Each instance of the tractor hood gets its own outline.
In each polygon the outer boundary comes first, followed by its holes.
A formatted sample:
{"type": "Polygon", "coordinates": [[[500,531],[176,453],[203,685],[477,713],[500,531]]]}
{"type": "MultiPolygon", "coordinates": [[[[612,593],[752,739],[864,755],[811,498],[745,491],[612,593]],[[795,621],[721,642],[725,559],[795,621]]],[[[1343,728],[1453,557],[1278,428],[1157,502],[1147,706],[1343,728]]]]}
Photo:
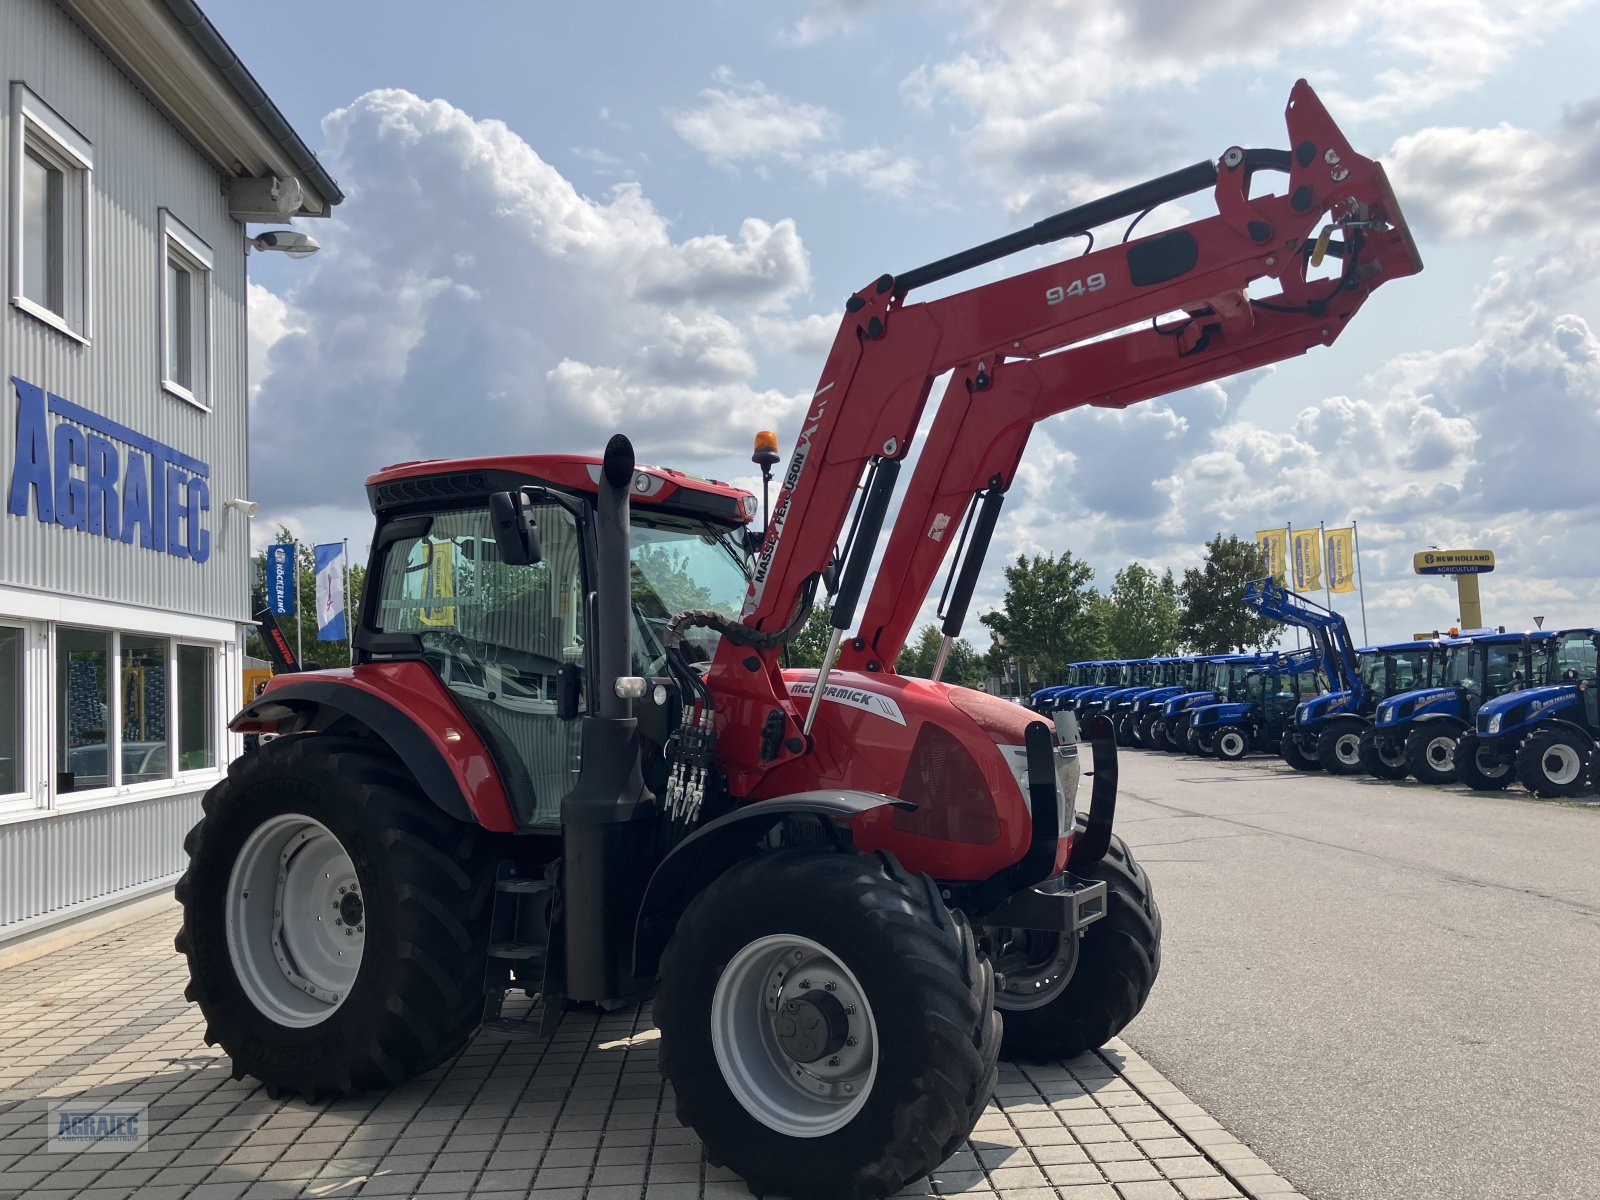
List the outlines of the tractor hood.
{"type": "Polygon", "coordinates": [[[1162,687],[1145,689],[1134,698],[1135,706],[1140,709],[1147,709],[1159,706],[1169,699],[1184,692],[1183,687],[1178,685],[1168,685],[1162,687]]]}
{"type": "Polygon", "coordinates": [[[1146,690],[1144,685],[1120,688],[1103,697],[1104,704],[1108,707],[1113,705],[1129,703],[1146,690]]]}
{"type": "Polygon", "coordinates": [[[1486,736],[1496,736],[1572,707],[1581,702],[1581,692],[1576,684],[1563,684],[1526,689],[1507,693],[1487,701],[1480,707],[1477,716],[1477,733],[1486,736]]]}
{"type": "Polygon", "coordinates": [[[1378,705],[1375,715],[1375,726],[1380,728],[1394,725],[1425,715],[1458,714],[1460,691],[1452,687],[1419,689],[1399,694],[1387,698],[1378,705]]]}
{"type": "Polygon", "coordinates": [[[1215,691],[1185,692],[1165,700],[1163,707],[1163,714],[1170,718],[1205,704],[1216,703],[1220,698],[1215,691]]]}
{"type": "Polygon", "coordinates": [[[1236,723],[1247,719],[1254,708],[1253,703],[1243,702],[1224,702],[1201,706],[1193,711],[1191,718],[1192,727],[1199,729],[1213,725],[1236,723]]]}
{"type": "Polygon", "coordinates": [[[1301,701],[1295,710],[1294,725],[1304,725],[1345,712],[1354,711],[1357,705],[1357,698],[1353,691],[1336,691],[1301,701]]]}

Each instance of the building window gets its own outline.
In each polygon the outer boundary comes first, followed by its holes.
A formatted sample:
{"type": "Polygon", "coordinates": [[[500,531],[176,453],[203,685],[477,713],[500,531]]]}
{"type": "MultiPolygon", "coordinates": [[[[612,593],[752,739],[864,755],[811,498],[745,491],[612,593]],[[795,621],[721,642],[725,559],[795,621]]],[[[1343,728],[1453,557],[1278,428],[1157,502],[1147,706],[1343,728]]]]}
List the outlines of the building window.
{"type": "Polygon", "coordinates": [[[162,241],[162,385],[168,391],[203,408],[209,408],[209,283],[214,261],[210,246],[165,210],[161,215],[162,241]]]}
{"type": "Polygon", "coordinates": [[[107,632],[61,626],[56,629],[56,679],[58,735],[57,793],[68,793],[113,786],[114,699],[110,690],[111,635],[107,632]]]}
{"type": "Polygon", "coordinates": [[[124,633],[119,636],[120,753],[118,757],[121,767],[120,784],[129,785],[171,778],[169,703],[169,642],[163,638],[124,633]]]}
{"type": "Polygon", "coordinates": [[[216,762],[215,651],[210,647],[179,645],[177,649],[177,674],[179,771],[215,768],[216,762]]]}
{"type": "Polygon", "coordinates": [[[21,84],[12,84],[11,180],[12,244],[10,285],[12,304],[79,340],[88,341],[91,256],[92,147],[82,136],[21,84]]]}
{"type": "Polygon", "coordinates": [[[25,752],[25,662],[23,629],[0,625],[0,798],[14,796],[27,791],[25,752]]]}

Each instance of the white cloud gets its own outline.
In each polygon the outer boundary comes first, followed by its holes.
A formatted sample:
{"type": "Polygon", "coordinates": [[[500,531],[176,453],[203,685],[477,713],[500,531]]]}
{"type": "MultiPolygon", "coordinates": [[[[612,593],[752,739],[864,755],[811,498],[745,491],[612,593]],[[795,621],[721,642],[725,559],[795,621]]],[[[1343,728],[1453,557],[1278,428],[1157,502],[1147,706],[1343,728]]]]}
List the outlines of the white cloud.
{"type": "Polygon", "coordinates": [[[364,474],[385,463],[414,458],[512,452],[595,451],[619,428],[633,436],[641,457],[700,470],[747,443],[749,428],[795,421],[795,398],[754,382],[758,370],[745,323],[756,313],[777,324],[789,319],[787,303],[809,287],[809,260],[793,221],[748,218],[731,237],[716,232],[678,239],[637,183],[620,186],[601,199],[585,196],[502,122],[476,120],[450,104],[392,90],[371,92],[326,118],[327,162],[348,185],[349,199],[321,238],[325,249],[291,294],[253,296],[257,361],[266,360],[254,406],[254,484],[268,513],[320,505],[355,508],[364,474]]]}
{"type": "Polygon", "coordinates": [[[811,147],[832,140],[840,123],[837,115],[824,107],[795,102],[770,91],[761,83],[739,84],[725,69],[718,74],[724,86],[702,90],[698,107],[669,114],[670,123],[679,136],[717,165],[726,166],[765,161],[796,162],[811,147]]]}

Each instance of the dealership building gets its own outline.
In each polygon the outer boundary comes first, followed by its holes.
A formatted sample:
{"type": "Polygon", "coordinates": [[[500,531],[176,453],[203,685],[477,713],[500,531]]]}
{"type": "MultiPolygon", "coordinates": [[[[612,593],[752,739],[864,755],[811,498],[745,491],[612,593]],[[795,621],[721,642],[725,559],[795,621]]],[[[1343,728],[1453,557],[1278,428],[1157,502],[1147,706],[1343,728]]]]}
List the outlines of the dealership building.
{"type": "Polygon", "coordinates": [[[339,189],[191,0],[5,0],[0,6],[0,202],[5,205],[4,310],[0,317],[0,463],[6,506],[0,517],[0,946],[50,925],[168,888],[184,866],[183,838],[238,745],[225,723],[241,699],[242,631],[251,614],[246,351],[246,255],[253,224],[284,226],[292,217],[324,215],[342,199],[339,189]]]}

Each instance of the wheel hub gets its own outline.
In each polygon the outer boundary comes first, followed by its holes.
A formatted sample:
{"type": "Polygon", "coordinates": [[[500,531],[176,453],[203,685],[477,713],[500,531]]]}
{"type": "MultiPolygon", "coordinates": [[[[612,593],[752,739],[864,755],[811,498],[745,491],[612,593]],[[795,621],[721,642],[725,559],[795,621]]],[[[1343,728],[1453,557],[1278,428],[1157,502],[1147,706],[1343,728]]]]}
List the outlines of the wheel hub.
{"type": "Polygon", "coordinates": [[[1448,738],[1436,738],[1428,743],[1426,757],[1430,764],[1442,770],[1448,770],[1454,766],[1455,740],[1448,738]]]}
{"type": "Polygon", "coordinates": [[[1564,786],[1572,783],[1579,777],[1582,765],[1579,756],[1571,747],[1564,745],[1556,745],[1548,748],[1544,753],[1542,760],[1543,771],[1550,782],[1558,786],[1564,786]]]}
{"type": "Polygon", "coordinates": [[[789,999],[784,1002],[774,1019],[774,1027],[779,1043],[785,1054],[798,1063],[810,1064],[836,1053],[845,1046],[849,1035],[849,1021],[843,1004],[828,992],[810,992],[798,999],[789,999]]]}
{"type": "Polygon", "coordinates": [[[1360,746],[1359,735],[1353,734],[1345,734],[1338,739],[1335,745],[1336,755],[1341,764],[1347,766],[1355,766],[1360,764],[1360,746]]]}
{"type": "Polygon", "coordinates": [[[1000,948],[993,960],[1000,981],[996,1001],[1001,1009],[1027,1010],[1042,1007],[1055,1000],[1070,980],[1076,947],[1064,943],[1062,935],[1033,931],[999,928],[992,931],[993,942],[1000,948]]]}

